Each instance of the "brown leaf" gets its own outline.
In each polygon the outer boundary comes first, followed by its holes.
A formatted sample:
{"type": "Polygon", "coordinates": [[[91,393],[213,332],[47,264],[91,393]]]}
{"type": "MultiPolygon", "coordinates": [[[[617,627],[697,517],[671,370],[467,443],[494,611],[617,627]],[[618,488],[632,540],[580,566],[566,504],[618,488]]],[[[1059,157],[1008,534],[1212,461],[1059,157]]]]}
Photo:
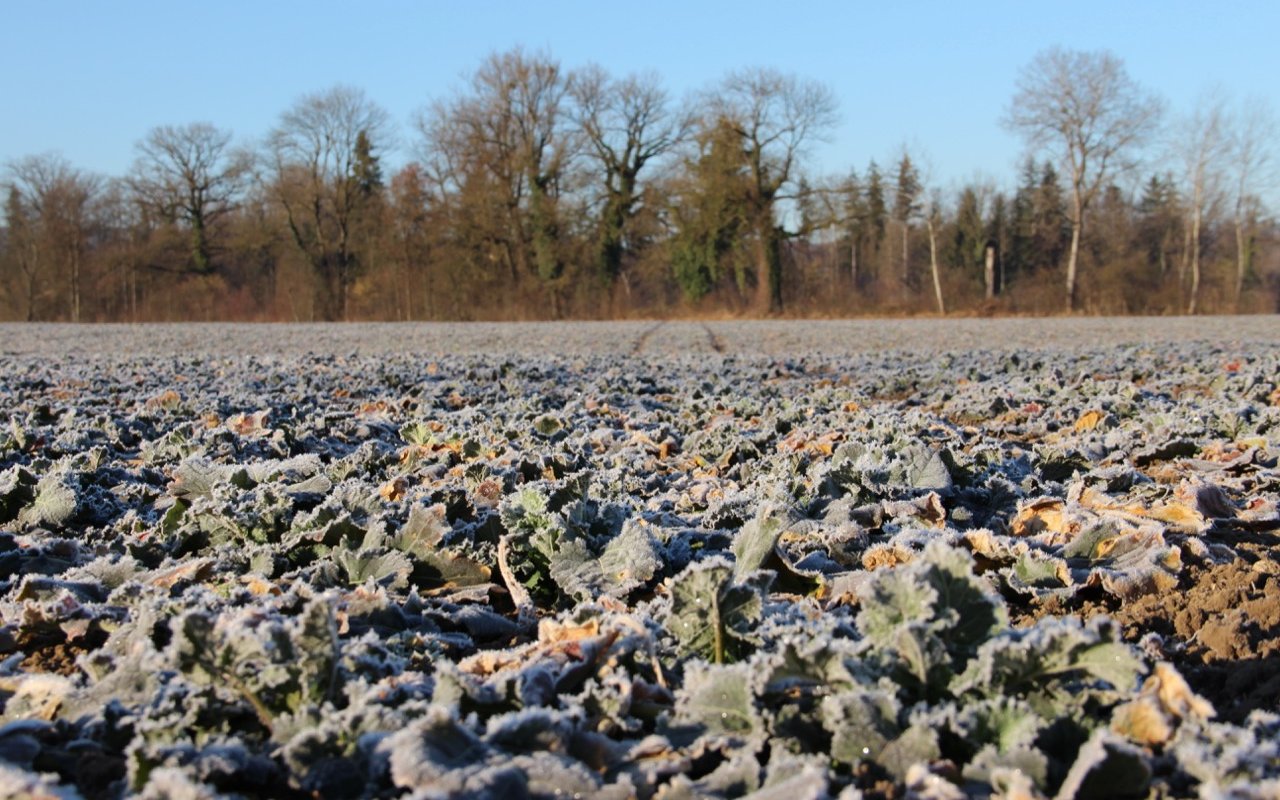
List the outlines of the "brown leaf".
{"type": "Polygon", "coordinates": [[[268,414],[266,410],[246,414],[242,413],[234,415],[227,420],[227,427],[239,435],[244,436],[260,436],[267,432],[266,421],[268,414]]]}
{"type": "Polygon", "coordinates": [[[156,409],[173,410],[183,401],[181,395],[172,389],[168,389],[153,396],[146,401],[145,406],[150,409],[156,409]]]}
{"type": "Polygon", "coordinates": [[[282,594],[281,588],[275,583],[266,579],[259,575],[250,574],[241,576],[240,581],[254,596],[262,596],[269,595],[278,596],[282,594]]]}
{"type": "Polygon", "coordinates": [[[581,625],[559,623],[551,619],[544,619],[539,622],[538,629],[538,642],[545,644],[572,642],[597,637],[600,632],[600,626],[598,620],[593,619],[581,625]]]}
{"type": "Polygon", "coordinates": [[[212,570],[214,559],[198,559],[170,569],[154,573],[147,579],[150,585],[165,589],[171,588],[178,583],[185,580],[196,581],[204,580],[212,570]]]}
{"type": "Polygon", "coordinates": [[[383,400],[368,402],[362,404],[357,411],[357,416],[385,417],[389,408],[389,404],[383,400]]]}
{"type": "Polygon", "coordinates": [[[1194,693],[1179,672],[1168,662],[1158,662],[1155,667],[1153,674],[1144,684],[1143,691],[1153,691],[1165,711],[1181,719],[1194,719],[1205,720],[1216,716],[1216,711],[1208,700],[1194,693]]]}
{"type": "Polygon", "coordinates": [[[396,477],[382,485],[379,489],[379,495],[385,500],[392,502],[401,500],[405,495],[407,488],[407,481],[402,477],[396,477]]]}
{"type": "Polygon", "coordinates": [[[1146,746],[1162,746],[1171,740],[1175,732],[1171,721],[1154,698],[1149,696],[1143,696],[1117,707],[1113,715],[1111,726],[1112,730],[1134,742],[1146,746]]]}
{"type": "Polygon", "coordinates": [[[1104,416],[1102,411],[1096,410],[1089,410],[1080,415],[1074,425],[1074,432],[1079,433],[1094,430],[1101,422],[1104,416]]]}
{"type": "Polygon", "coordinates": [[[910,563],[913,559],[913,554],[909,551],[897,546],[883,544],[870,547],[863,555],[862,562],[865,569],[869,571],[910,563]]]}
{"type": "Polygon", "coordinates": [[[1117,708],[1111,723],[1112,729],[1138,743],[1148,746],[1164,745],[1173,739],[1178,721],[1190,719],[1203,722],[1216,716],[1216,711],[1208,700],[1194,693],[1179,672],[1168,662],[1157,662],[1152,675],[1145,680],[1138,698],[1117,708]]]}
{"type": "Polygon", "coordinates": [[[1011,533],[1016,536],[1032,536],[1048,533],[1060,535],[1068,533],[1070,528],[1065,509],[1064,501],[1053,498],[1043,498],[1032,502],[1020,509],[1011,524],[1011,533]]]}

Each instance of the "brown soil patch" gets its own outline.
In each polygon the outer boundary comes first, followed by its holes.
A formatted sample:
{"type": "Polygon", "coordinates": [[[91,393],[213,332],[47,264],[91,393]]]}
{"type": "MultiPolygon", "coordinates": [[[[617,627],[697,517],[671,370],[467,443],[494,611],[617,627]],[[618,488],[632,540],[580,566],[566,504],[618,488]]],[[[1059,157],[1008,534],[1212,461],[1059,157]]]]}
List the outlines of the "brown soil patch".
{"type": "Polygon", "coordinates": [[[1162,657],[1175,664],[1195,691],[1212,701],[1220,719],[1239,722],[1253,709],[1280,710],[1280,575],[1274,573],[1276,564],[1263,548],[1245,547],[1238,550],[1240,557],[1229,563],[1187,567],[1176,591],[1148,595],[1123,605],[1107,597],[1084,602],[1075,608],[1044,605],[1027,611],[1020,623],[1044,616],[1074,613],[1084,618],[1106,613],[1120,625],[1125,639],[1135,644],[1151,632],[1163,639],[1162,657]]]}

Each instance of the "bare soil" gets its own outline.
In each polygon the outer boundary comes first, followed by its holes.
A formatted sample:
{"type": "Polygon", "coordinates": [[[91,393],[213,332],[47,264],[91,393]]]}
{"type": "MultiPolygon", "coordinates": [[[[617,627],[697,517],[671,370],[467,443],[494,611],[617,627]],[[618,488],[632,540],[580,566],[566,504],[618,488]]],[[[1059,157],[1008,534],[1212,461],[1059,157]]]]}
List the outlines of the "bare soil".
{"type": "Polygon", "coordinates": [[[1179,669],[1195,691],[1213,702],[1222,721],[1241,722],[1253,709],[1280,711],[1280,566],[1275,559],[1276,548],[1269,535],[1265,541],[1240,542],[1235,549],[1237,558],[1226,563],[1189,564],[1176,591],[1147,595],[1123,605],[1111,598],[1094,597],[1072,608],[1049,602],[1023,611],[1020,624],[1045,616],[1074,613],[1086,619],[1104,613],[1120,624],[1125,639],[1137,645],[1152,632],[1160,638],[1147,646],[1179,669]]]}

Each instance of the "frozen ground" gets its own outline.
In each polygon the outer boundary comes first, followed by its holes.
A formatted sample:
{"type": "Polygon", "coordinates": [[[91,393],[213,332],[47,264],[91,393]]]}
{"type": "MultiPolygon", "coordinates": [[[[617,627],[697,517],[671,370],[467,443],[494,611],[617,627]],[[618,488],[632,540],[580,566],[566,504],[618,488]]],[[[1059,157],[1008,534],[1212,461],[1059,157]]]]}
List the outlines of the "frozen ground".
{"type": "Polygon", "coordinates": [[[0,353],[54,356],[77,353],[257,355],[416,353],[426,355],[614,355],[725,354],[781,357],[814,354],[828,356],[895,351],[927,352],[1095,347],[1152,343],[1200,341],[1221,344],[1280,344],[1280,316],[1239,316],[1235,317],[1053,318],[922,320],[778,321],[504,323],[442,323],[264,324],[106,325],[0,324],[0,353]]]}
{"type": "Polygon", "coordinates": [[[1026,798],[1279,797],[1280,793],[1280,318],[1245,318],[407,325],[0,326],[0,797],[652,797],[1026,798]]]}

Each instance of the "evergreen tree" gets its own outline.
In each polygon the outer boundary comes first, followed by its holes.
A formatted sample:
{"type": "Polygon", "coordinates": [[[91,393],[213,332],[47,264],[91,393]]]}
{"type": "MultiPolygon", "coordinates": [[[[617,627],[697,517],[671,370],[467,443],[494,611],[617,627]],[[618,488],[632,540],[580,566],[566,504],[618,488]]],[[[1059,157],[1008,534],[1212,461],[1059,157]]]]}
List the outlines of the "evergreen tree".
{"type": "Polygon", "coordinates": [[[1059,183],[1057,172],[1051,162],[1047,161],[1043,165],[1039,181],[1033,197],[1032,218],[1032,241],[1033,267],[1040,269],[1057,269],[1070,241],[1071,231],[1064,196],[1059,183]]]}
{"type": "Polygon", "coordinates": [[[1158,174],[1153,174],[1143,189],[1143,193],[1138,205],[1138,242],[1149,265],[1156,268],[1162,278],[1169,274],[1181,234],[1181,214],[1179,197],[1172,177],[1161,178],[1158,174]]]}
{"type": "Polygon", "coordinates": [[[881,248],[885,236],[888,213],[883,178],[876,162],[871,160],[868,167],[865,192],[866,220],[865,229],[871,257],[868,261],[868,272],[874,275],[879,273],[881,248]]]}
{"type": "Polygon", "coordinates": [[[1008,205],[1004,193],[998,191],[992,198],[990,215],[987,226],[986,235],[988,245],[994,245],[996,262],[995,266],[996,276],[996,282],[995,293],[1000,293],[1007,286],[1006,261],[1006,254],[1009,248],[1009,234],[1008,205]]]}
{"type": "Polygon", "coordinates": [[[909,156],[905,151],[899,162],[896,180],[893,217],[901,227],[901,274],[904,283],[910,283],[910,233],[911,223],[919,213],[921,208],[920,196],[922,188],[918,173],[909,156]]]}
{"type": "Polygon", "coordinates": [[[952,239],[946,257],[948,261],[966,275],[979,275],[983,264],[983,257],[987,236],[978,194],[974,187],[970,185],[963,188],[958,201],[952,239]]]}
{"type": "Polygon", "coordinates": [[[843,250],[848,253],[847,263],[850,283],[856,288],[866,280],[866,249],[868,237],[868,221],[869,209],[862,185],[855,169],[851,170],[843,188],[843,216],[845,223],[845,240],[843,250]]]}
{"type": "Polygon", "coordinates": [[[685,298],[696,303],[716,288],[727,271],[733,270],[739,291],[746,289],[746,270],[741,258],[734,258],[746,224],[746,206],[747,188],[741,139],[729,121],[723,120],[698,136],[700,154],[686,165],[686,174],[671,210],[676,223],[676,231],[671,244],[671,264],[675,280],[685,298]]]}

